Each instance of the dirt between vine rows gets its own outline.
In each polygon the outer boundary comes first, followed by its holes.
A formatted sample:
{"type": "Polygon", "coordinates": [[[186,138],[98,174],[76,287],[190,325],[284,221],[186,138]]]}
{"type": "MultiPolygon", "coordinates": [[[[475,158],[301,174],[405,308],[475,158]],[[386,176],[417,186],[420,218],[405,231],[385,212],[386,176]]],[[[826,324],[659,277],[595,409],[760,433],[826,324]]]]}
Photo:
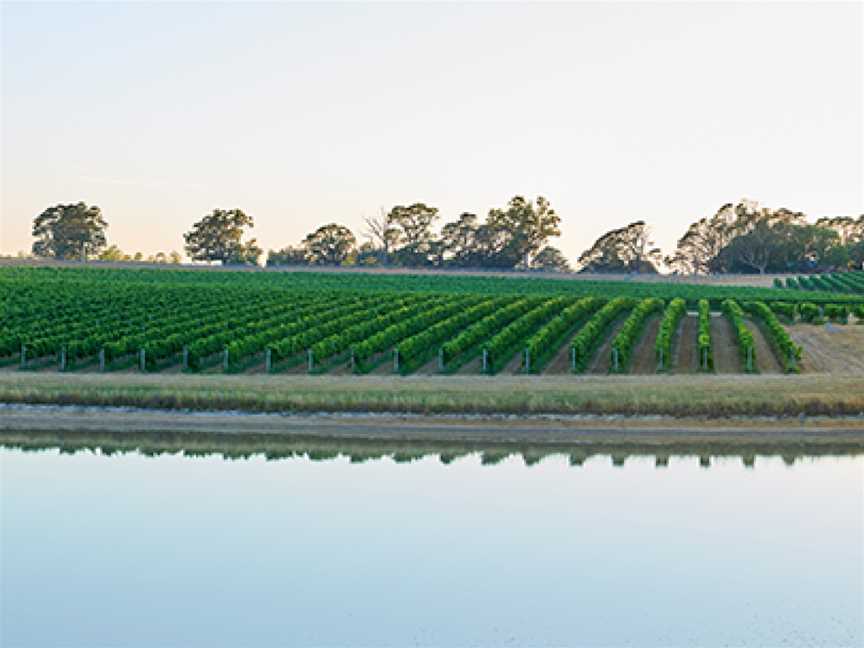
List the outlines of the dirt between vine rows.
{"type": "Polygon", "coordinates": [[[523,352],[521,349],[516,352],[511,360],[500,370],[499,374],[510,375],[523,373],[522,369],[523,352]]]}
{"type": "Polygon", "coordinates": [[[592,360],[586,373],[597,374],[608,374],[611,366],[611,350],[612,342],[626,321],[627,317],[625,316],[616,321],[612,326],[607,329],[608,333],[607,338],[596,352],[592,360]]]}
{"type": "Polygon", "coordinates": [[[458,375],[475,374],[482,374],[482,351],[476,357],[462,365],[455,373],[458,375]]]}
{"type": "Polygon", "coordinates": [[[571,349],[573,340],[581,330],[583,326],[579,326],[569,335],[565,339],[561,347],[553,356],[541,372],[544,375],[565,375],[572,373],[572,354],[571,349]]]}
{"type": "Polygon", "coordinates": [[[308,367],[304,357],[302,362],[298,362],[298,356],[293,357],[288,361],[294,363],[292,366],[278,369],[279,374],[293,375],[308,374],[308,367]]]}
{"type": "Polygon", "coordinates": [[[422,376],[427,375],[435,375],[440,373],[438,365],[438,356],[437,352],[432,358],[418,368],[414,373],[414,375],[422,376]]]}
{"type": "Polygon", "coordinates": [[[754,349],[756,357],[756,368],[760,373],[767,374],[783,373],[784,371],[773,350],[769,342],[765,337],[761,328],[755,321],[747,319],[747,325],[753,334],[754,342],[754,349]]]}
{"type": "Polygon", "coordinates": [[[698,352],[698,315],[687,314],[681,321],[673,343],[671,365],[673,373],[688,374],[700,372],[698,352]]]}
{"type": "Polygon", "coordinates": [[[647,375],[656,373],[657,369],[656,347],[656,340],[662,318],[659,314],[651,317],[647,323],[632,355],[629,369],[629,373],[634,374],[647,375]]]}
{"type": "Polygon", "coordinates": [[[743,370],[736,339],[730,323],[724,315],[712,315],[710,322],[710,330],[715,373],[723,374],[739,373],[743,370]]]}
{"type": "Polygon", "coordinates": [[[801,371],[807,373],[864,374],[864,326],[827,324],[823,326],[817,326],[806,324],[799,324],[785,327],[793,341],[804,348],[802,361],[800,367],[801,371]]]}

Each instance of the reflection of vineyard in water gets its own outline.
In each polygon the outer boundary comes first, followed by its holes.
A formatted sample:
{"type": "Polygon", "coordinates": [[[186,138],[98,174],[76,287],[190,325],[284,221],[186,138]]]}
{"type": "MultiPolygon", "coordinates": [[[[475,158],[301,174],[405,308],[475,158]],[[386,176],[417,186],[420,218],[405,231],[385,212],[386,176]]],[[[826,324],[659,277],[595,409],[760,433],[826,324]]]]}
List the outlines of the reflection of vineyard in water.
{"type": "Polygon", "coordinates": [[[522,442],[435,442],[291,438],[268,435],[245,435],[241,438],[221,434],[126,433],[65,432],[61,434],[36,432],[2,432],[0,436],[0,447],[32,452],[56,450],[66,454],[90,452],[109,457],[118,454],[139,454],[144,456],[177,455],[192,458],[216,456],[228,460],[246,460],[260,457],[270,461],[304,458],[313,461],[325,461],[346,458],[352,463],[389,459],[397,463],[407,463],[436,456],[443,465],[461,458],[478,454],[483,465],[494,465],[513,457],[520,457],[528,467],[550,457],[568,457],[570,465],[577,466],[592,458],[609,458],[614,466],[623,466],[629,457],[653,457],[657,466],[666,466],[671,458],[697,458],[702,467],[709,467],[714,459],[740,458],[745,466],[753,466],[757,457],[779,457],[790,466],[800,459],[830,456],[856,456],[864,454],[864,448],[860,440],[803,441],[785,445],[776,443],[674,441],[658,443],[595,441],[533,445],[522,442]]]}

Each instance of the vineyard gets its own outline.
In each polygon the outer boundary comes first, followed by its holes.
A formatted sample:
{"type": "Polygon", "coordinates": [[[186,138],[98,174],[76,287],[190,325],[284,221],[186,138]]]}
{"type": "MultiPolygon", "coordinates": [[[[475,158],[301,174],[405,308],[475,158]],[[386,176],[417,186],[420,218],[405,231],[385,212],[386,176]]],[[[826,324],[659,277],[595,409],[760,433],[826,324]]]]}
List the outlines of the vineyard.
{"type": "Polygon", "coordinates": [[[835,284],[818,277],[775,288],[600,281],[569,281],[529,278],[301,273],[272,273],[7,267],[0,269],[0,367],[3,371],[384,374],[504,374],[795,373],[809,370],[806,344],[799,344],[795,332],[801,326],[850,325],[864,322],[864,296],[851,289],[861,276],[850,274],[835,284]]]}
{"type": "Polygon", "coordinates": [[[829,274],[792,277],[785,280],[775,279],[774,288],[824,293],[864,294],[864,271],[854,271],[856,272],[833,273],[829,274]]]}

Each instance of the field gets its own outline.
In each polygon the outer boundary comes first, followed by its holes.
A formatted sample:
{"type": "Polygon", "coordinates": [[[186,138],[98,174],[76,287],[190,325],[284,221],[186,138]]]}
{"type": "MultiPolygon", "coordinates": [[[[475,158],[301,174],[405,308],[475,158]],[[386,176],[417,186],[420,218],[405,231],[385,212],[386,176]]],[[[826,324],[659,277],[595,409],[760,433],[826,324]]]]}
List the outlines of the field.
{"type": "Polygon", "coordinates": [[[797,375],[675,376],[503,376],[492,379],[478,376],[427,377],[363,376],[193,376],[76,374],[15,372],[0,375],[0,403],[128,407],[170,410],[294,413],[350,412],[431,415],[608,415],[723,418],[733,417],[852,416],[860,429],[864,410],[864,376],[797,375]]]}
{"type": "Polygon", "coordinates": [[[774,287],[793,289],[805,291],[823,291],[849,293],[864,294],[864,271],[857,271],[853,272],[833,273],[820,275],[802,276],[784,278],[774,277],[773,282],[774,287]]]}
{"type": "MultiPolygon", "coordinates": [[[[4,371],[129,373],[342,374],[548,374],[762,373],[833,372],[838,361],[842,370],[856,374],[858,357],[825,351],[822,340],[816,362],[808,363],[806,338],[793,330],[832,321],[840,326],[862,317],[862,295],[736,286],[522,278],[344,273],[268,273],[33,267],[0,267],[0,365],[4,371]]],[[[848,335],[853,352],[861,337],[848,335]]]]}

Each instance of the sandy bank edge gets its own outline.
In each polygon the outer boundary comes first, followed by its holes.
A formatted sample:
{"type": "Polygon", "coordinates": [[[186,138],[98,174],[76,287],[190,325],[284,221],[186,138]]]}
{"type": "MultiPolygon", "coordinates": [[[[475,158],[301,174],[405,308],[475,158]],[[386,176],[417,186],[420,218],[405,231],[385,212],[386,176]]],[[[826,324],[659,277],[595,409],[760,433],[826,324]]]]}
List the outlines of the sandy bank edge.
{"type": "Polygon", "coordinates": [[[839,442],[864,449],[864,417],[782,419],[778,418],[678,419],[660,417],[586,416],[502,416],[498,417],[330,414],[291,415],[232,412],[199,412],[90,407],[9,405],[0,407],[0,442],[3,432],[25,432],[200,433],[233,435],[270,434],[288,437],[367,440],[432,441],[485,441],[499,443],[586,443],[631,441],[658,443],[693,439],[701,442],[793,444],[839,442]]]}

